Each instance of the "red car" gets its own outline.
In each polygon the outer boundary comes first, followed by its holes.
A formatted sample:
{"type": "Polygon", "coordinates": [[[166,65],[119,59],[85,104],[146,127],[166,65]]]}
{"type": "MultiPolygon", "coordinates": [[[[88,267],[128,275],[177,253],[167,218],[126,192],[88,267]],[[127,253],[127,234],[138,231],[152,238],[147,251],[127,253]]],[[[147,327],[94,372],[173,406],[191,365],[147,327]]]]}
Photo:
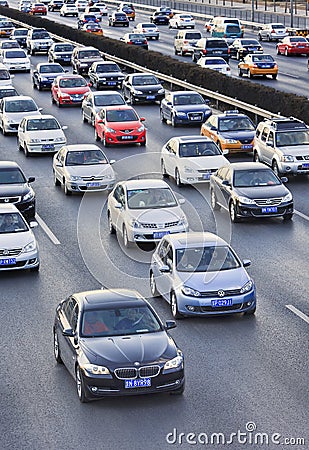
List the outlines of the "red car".
{"type": "Polygon", "coordinates": [[[52,84],[51,88],[52,102],[55,103],[60,107],[64,105],[81,105],[84,98],[90,91],[89,83],[80,75],[61,75],[56,77],[52,84]]]}
{"type": "Polygon", "coordinates": [[[280,42],[276,45],[278,55],[283,54],[286,56],[295,55],[299,55],[303,54],[305,55],[309,55],[309,43],[306,39],[305,37],[299,36],[287,36],[280,42]]]}
{"type": "Polygon", "coordinates": [[[32,6],[31,7],[29,11],[29,14],[34,15],[47,15],[47,7],[42,3],[34,3],[30,5],[32,6]]]}
{"type": "Polygon", "coordinates": [[[138,143],[142,146],[146,146],[146,129],[142,122],[146,119],[144,118],[139,118],[134,108],[128,105],[117,105],[113,106],[109,106],[102,108],[96,116],[95,121],[95,137],[98,142],[101,138],[105,147],[115,144],[121,144],[138,143]]]}

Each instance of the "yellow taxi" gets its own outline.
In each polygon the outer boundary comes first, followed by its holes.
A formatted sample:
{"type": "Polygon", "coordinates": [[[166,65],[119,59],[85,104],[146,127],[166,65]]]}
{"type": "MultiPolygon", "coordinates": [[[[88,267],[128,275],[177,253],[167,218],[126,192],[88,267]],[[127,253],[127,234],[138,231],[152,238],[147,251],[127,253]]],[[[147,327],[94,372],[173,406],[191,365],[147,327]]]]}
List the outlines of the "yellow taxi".
{"type": "Polygon", "coordinates": [[[271,55],[267,54],[249,54],[244,57],[242,61],[239,62],[238,67],[238,73],[240,77],[246,74],[249,78],[253,78],[255,76],[262,76],[271,75],[273,79],[276,79],[278,74],[278,66],[276,62],[271,55]]]}
{"type": "Polygon", "coordinates": [[[86,32],[89,33],[94,34],[99,36],[103,36],[103,31],[100,25],[93,22],[87,22],[89,23],[85,23],[82,27],[81,30],[86,32]]]}
{"type": "Polygon", "coordinates": [[[119,8],[118,6],[118,11],[124,12],[129,20],[134,21],[135,19],[135,9],[133,4],[131,3],[127,3],[123,2],[125,3],[120,3],[119,8]]]}
{"type": "Polygon", "coordinates": [[[211,115],[201,127],[201,135],[211,138],[219,147],[222,151],[227,150],[229,154],[243,152],[253,152],[253,142],[255,134],[255,127],[252,121],[247,115],[239,113],[236,109],[231,111],[226,111],[222,114],[216,115],[211,115]]]}

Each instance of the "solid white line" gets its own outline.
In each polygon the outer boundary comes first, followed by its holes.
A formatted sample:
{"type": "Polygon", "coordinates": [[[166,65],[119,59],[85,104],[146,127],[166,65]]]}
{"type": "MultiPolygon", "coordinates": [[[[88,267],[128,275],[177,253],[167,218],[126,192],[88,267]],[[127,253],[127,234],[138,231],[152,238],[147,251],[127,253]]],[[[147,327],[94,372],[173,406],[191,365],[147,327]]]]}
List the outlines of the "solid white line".
{"type": "Polygon", "coordinates": [[[37,212],[35,216],[35,217],[38,223],[42,228],[50,239],[55,245],[60,245],[61,243],[43,220],[38,214],[37,212]]]}
{"type": "Polygon", "coordinates": [[[294,210],[294,212],[297,216],[298,215],[308,221],[309,221],[309,217],[306,215],[296,210],[294,210]]]}
{"type": "Polygon", "coordinates": [[[285,76],[297,79],[299,79],[299,76],[288,73],[282,72],[280,72],[280,75],[285,75],[285,76]]]}
{"type": "Polygon", "coordinates": [[[287,308],[302,319],[309,324],[309,317],[305,314],[292,305],[285,305],[286,307],[287,308]]]}

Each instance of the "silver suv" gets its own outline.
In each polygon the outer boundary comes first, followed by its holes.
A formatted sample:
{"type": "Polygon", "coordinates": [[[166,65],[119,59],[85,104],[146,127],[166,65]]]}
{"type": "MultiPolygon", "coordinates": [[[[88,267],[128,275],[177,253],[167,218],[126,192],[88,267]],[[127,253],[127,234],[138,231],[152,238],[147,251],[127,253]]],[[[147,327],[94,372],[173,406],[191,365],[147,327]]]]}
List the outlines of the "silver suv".
{"type": "Polygon", "coordinates": [[[290,117],[291,118],[270,119],[266,119],[259,123],[254,140],[254,161],[258,161],[263,162],[271,166],[274,171],[277,175],[286,174],[296,175],[301,174],[309,174],[309,128],[305,123],[300,120],[290,117]]]}

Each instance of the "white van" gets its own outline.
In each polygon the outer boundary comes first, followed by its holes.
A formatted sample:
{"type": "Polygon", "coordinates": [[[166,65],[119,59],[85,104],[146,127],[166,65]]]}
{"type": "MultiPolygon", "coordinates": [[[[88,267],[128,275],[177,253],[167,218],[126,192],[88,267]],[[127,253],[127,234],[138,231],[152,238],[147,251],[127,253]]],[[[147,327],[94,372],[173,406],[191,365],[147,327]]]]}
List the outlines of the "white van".
{"type": "Polygon", "coordinates": [[[187,54],[192,54],[193,52],[193,48],[197,42],[198,40],[202,38],[202,35],[200,31],[193,30],[189,31],[185,29],[181,30],[179,30],[174,40],[174,50],[176,55],[179,54],[183,56],[187,54]]]}
{"type": "Polygon", "coordinates": [[[0,63],[0,86],[8,86],[12,85],[12,79],[14,76],[15,75],[10,75],[10,73],[8,69],[5,65],[0,63]]]}

